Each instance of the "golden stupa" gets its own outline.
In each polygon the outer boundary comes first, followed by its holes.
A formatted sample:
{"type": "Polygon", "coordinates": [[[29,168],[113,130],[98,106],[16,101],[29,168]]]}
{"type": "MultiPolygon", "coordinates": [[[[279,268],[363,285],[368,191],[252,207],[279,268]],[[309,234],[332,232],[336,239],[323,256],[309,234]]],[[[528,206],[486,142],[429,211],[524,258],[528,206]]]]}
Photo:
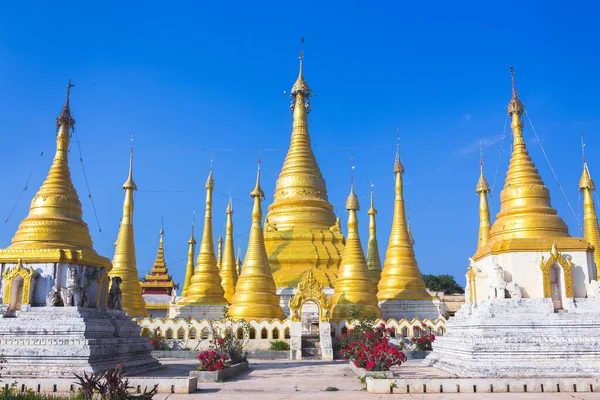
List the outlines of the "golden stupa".
{"type": "Polygon", "coordinates": [[[480,176],[476,188],[476,192],[479,196],[480,200],[480,204],[479,208],[480,212],[480,221],[477,250],[478,249],[486,245],[489,240],[490,229],[491,227],[488,197],[491,190],[489,185],[484,175],[483,168],[483,162],[481,159],[480,164],[480,176]]]}
{"type": "Polygon", "coordinates": [[[513,149],[504,187],[500,195],[500,210],[490,230],[488,243],[477,250],[473,258],[476,261],[488,255],[512,252],[549,251],[554,245],[562,251],[589,251],[589,245],[585,239],[570,237],[567,226],[552,207],[548,188],[544,184],[531,158],[528,153],[523,135],[523,125],[522,116],[525,110],[523,105],[519,99],[515,84],[514,73],[511,66],[512,82],[512,97],[509,103],[507,111],[511,119],[511,126],[513,134],[513,149]]]}
{"type": "Polygon", "coordinates": [[[225,293],[226,300],[230,303],[232,299],[238,279],[238,274],[236,264],[233,239],[233,226],[232,217],[233,211],[230,197],[226,212],[227,216],[225,240],[224,244],[221,267],[220,269],[221,283],[225,293]]]}
{"type": "Polygon", "coordinates": [[[0,263],[16,263],[20,259],[28,263],[58,263],[73,264],[111,269],[111,262],[106,258],[98,255],[94,249],[87,224],[83,221],[81,204],[72,182],[68,162],[70,135],[75,123],[70,111],[70,90],[73,85],[68,81],[66,100],[63,108],[56,120],[57,129],[56,150],[48,175],[31,203],[28,216],[22,220],[8,248],[0,250],[0,263]]]}
{"type": "Polygon", "coordinates": [[[380,282],[379,281],[377,297],[380,301],[389,300],[431,300],[432,296],[427,291],[418,266],[413,247],[413,240],[407,225],[404,205],[402,176],[404,172],[404,168],[401,162],[399,151],[397,151],[394,169],[396,178],[395,187],[395,197],[393,223],[380,282]]]}
{"type": "Polygon", "coordinates": [[[260,160],[259,163],[256,185],[250,195],[253,199],[252,222],[249,235],[248,246],[241,273],[239,277],[229,310],[229,315],[236,319],[255,320],[266,319],[283,319],[284,315],[283,311],[279,304],[280,298],[276,293],[276,289],[265,247],[262,225],[262,209],[260,203],[264,196],[263,192],[260,187],[260,160]]]}
{"type": "Polygon", "coordinates": [[[303,76],[303,56],[301,52],[299,75],[291,91],[291,108],[293,112],[293,126],[290,146],[283,167],[277,180],[273,203],[269,207],[265,223],[265,245],[277,287],[296,287],[306,272],[312,269],[316,279],[326,287],[334,287],[343,247],[343,237],[337,225],[333,207],[329,202],[325,183],[312,150],[308,128],[307,116],[310,111],[310,99],[311,91],[303,76]]]}
{"type": "Polygon", "coordinates": [[[374,207],[374,198],[372,189],[371,188],[370,199],[370,207],[368,211],[369,219],[369,235],[366,260],[370,277],[377,292],[377,286],[381,278],[381,263],[376,235],[376,226],[375,215],[378,213],[374,207]]]}
{"type": "Polygon", "coordinates": [[[177,304],[182,305],[228,305],[227,301],[224,296],[224,292],[221,283],[221,279],[214,250],[214,246],[212,226],[212,195],[214,188],[214,181],[212,168],[205,184],[206,192],[206,205],[202,238],[194,272],[187,291],[187,296],[181,299],[177,304]]]}
{"type": "Polygon", "coordinates": [[[192,225],[191,234],[190,238],[188,242],[188,256],[186,266],[186,272],[182,291],[181,296],[183,298],[187,296],[188,289],[191,283],[191,279],[194,273],[194,263],[195,249],[196,241],[194,237],[194,226],[195,218],[193,218],[192,225]]]}
{"type": "Polygon", "coordinates": [[[218,243],[217,248],[217,266],[220,271],[222,267],[223,255],[223,240],[222,236],[219,236],[217,243],[218,243]]]}
{"type": "Polygon", "coordinates": [[[600,281],[600,235],[597,216],[593,199],[592,192],[596,190],[594,183],[592,179],[586,162],[584,160],[584,169],[579,184],[580,191],[583,191],[584,201],[584,212],[583,217],[584,237],[590,244],[594,246],[594,260],[596,267],[597,278],[596,279],[600,281]]]}
{"type": "Polygon", "coordinates": [[[359,209],[359,202],[352,186],[346,205],[348,212],[348,232],[337,279],[332,300],[332,320],[339,321],[344,319],[349,320],[352,316],[354,309],[360,312],[363,317],[381,317],[381,311],[378,305],[375,287],[371,279],[358,232],[358,222],[356,213],[359,209]]]}
{"type": "Polygon", "coordinates": [[[109,275],[111,277],[120,277],[122,281],[121,285],[122,297],[122,306],[128,316],[141,317],[148,316],[145,300],[142,295],[142,290],[136,265],[136,260],[133,223],[134,201],[133,191],[138,189],[132,177],[133,149],[130,152],[129,172],[128,177],[122,187],[125,192],[125,197],[123,207],[123,213],[115,246],[115,250],[112,262],[113,267],[109,275]]]}

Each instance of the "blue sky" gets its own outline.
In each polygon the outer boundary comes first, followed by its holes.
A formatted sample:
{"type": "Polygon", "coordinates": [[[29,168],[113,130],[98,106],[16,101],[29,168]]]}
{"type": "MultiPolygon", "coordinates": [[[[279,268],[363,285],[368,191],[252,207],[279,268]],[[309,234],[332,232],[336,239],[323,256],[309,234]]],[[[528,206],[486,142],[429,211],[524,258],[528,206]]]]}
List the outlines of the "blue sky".
{"type": "Polygon", "coordinates": [[[0,201],[1,226],[0,246],[7,246],[48,170],[54,150],[54,119],[62,107],[67,79],[73,78],[72,108],[86,172],[102,233],[89,200],[77,143],[71,144],[71,170],[98,253],[112,258],[123,202],[122,184],[127,177],[129,136],[135,131],[134,178],[138,185],[134,220],[139,274],[149,271],[155,258],[160,224],[164,216],[166,261],[177,282],[183,279],[192,212],[197,209],[197,232],[201,231],[205,183],[212,151],[215,177],[214,231],[223,233],[228,190],[234,198],[235,236],[245,252],[257,155],[262,157],[265,209],[272,201],[275,182],[285,157],[291,130],[291,114],[283,90],[289,91],[297,75],[300,37],[305,37],[305,77],[315,92],[309,122],[315,153],[328,186],[329,196],[345,226],[344,202],[348,193],[353,154],[357,194],[364,197],[359,219],[364,246],[368,237],[367,199],[371,180],[375,186],[379,241],[383,260],[390,230],[393,204],[393,162],[399,127],[408,203],[419,265],[423,273],[451,273],[462,283],[468,257],[475,252],[478,223],[478,200],[474,191],[478,175],[479,141],[484,143],[486,176],[494,188],[491,200],[492,215],[498,213],[498,200],[510,154],[511,139],[498,140],[505,131],[506,106],[510,96],[509,65],[515,65],[519,93],[567,198],[562,193],[526,119],[525,133],[531,155],[551,192],[553,204],[576,236],[580,198],[576,187],[581,173],[580,131],[584,131],[590,171],[600,180],[600,94],[598,32],[594,27],[600,6],[592,2],[567,3],[562,7],[538,0],[517,5],[505,2],[418,3],[383,2],[375,6],[362,2],[97,2],[4,2],[0,7],[0,103],[3,191],[0,201]],[[16,202],[31,174],[27,190],[16,202]]]}

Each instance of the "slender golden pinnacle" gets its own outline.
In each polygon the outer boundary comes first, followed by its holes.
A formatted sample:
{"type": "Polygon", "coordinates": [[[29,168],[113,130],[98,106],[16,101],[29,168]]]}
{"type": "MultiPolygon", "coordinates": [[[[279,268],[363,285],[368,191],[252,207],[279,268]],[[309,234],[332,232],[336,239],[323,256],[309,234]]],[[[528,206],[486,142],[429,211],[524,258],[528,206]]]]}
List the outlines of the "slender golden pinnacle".
{"type": "Polygon", "coordinates": [[[222,236],[219,236],[217,243],[218,243],[217,248],[217,266],[220,271],[222,267],[223,247],[223,240],[222,236]]]}
{"type": "Polygon", "coordinates": [[[596,279],[600,281],[600,235],[598,221],[592,194],[596,189],[592,179],[586,162],[584,160],[584,166],[582,175],[579,184],[580,191],[583,192],[584,198],[584,213],[583,217],[584,233],[584,237],[590,244],[594,246],[594,261],[596,265],[597,276],[596,279]]]}
{"type": "Polygon", "coordinates": [[[128,316],[137,317],[146,317],[148,314],[145,301],[143,297],[136,262],[133,221],[134,203],[133,191],[137,189],[133,177],[133,149],[131,149],[130,154],[129,170],[128,177],[123,186],[125,193],[122,218],[115,246],[115,250],[112,262],[113,267],[109,274],[111,278],[114,277],[120,277],[122,281],[121,285],[122,297],[122,305],[128,316]]]}
{"type": "Polygon", "coordinates": [[[488,195],[490,192],[490,187],[484,176],[483,169],[483,163],[480,163],[480,176],[476,188],[476,192],[480,198],[479,212],[480,218],[478,241],[477,249],[479,249],[486,245],[489,239],[491,225],[488,199],[488,195]]]}
{"type": "Polygon", "coordinates": [[[250,195],[253,199],[252,222],[249,235],[248,246],[241,275],[239,276],[235,292],[232,298],[229,315],[236,319],[282,319],[284,314],[279,304],[279,297],[276,293],[276,289],[266,252],[261,222],[262,218],[261,201],[265,195],[260,187],[260,162],[259,160],[256,184],[250,195]]]}
{"type": "Polygon", "coordinates": [[[358,308],[363,316],[381,317],[381,311],[378,305],[374,286],[369,273],[358,231],[358,222],[356,213],[359,209],[359,202],[352,185],[345,207],[348,211],[348,233],[337,280],[334,289],[334,294],[332,300],[332,320],[337,321],[344,319],[350,320],[354,308],[358,308]]]}
{"type": "Polygon", "coordinates": [[[191,283],[191,279],[194,273],[194,261],[196,241],[194,237],[195,213],[192,220],[191,236],[188,242],[189,247],[188,252],[188,257],[186,267],[186,273],[183,287],[181,296],[183,298],[187,297],[188,289],[191,283]]]}
{"type": "Polygon", "coordinates": [[[226,212],[227,218],[225,239],[222,258],[222,264],[220,269],[221,283],[225,293],[225,297],[230,304],[235,292],[235,288],[238,280],[238,272],[236,266],[233,238],[233,226],[232,217],[233,211],[231,197],[230,197],[226,212]]]}
{"type": "Polygon", "coordinates": [[[185,305],[193,304],[198,305],[226,305],[227,301],[224,296],[224,292],[221,283],[221,279],[214,250],[214,246],[212,224],[212,193],[214,189],[214,181],[212,168],[205,184],[206,192],[206,204],[203,233],[194,273],[191,279],[191,285],[188,287],[187,296],[179,303],[185,305]]]}
{"type": "Polygon", "coordinates": [[[398,148],[396,155],[394,170],[396,178],[394,212],[392,227],[380,282],[378,286],[379,290],[377,296],[379,301],[390,300],[428,300],[432,298],[426,290],[425,285],[419,270],[406,220],[403,193],[403,187],[402,176],[404,172],[404,168],[400,159],[400,153],[398,148]]]}
{"type": "Polygon", "coordinates": [[[376,235],[376,222],[375,217],[377,213],[376,209],[374,207],[374,197],[372,188],[371,187],[370,200],[370,207],[368,211],[369,219],[369,235],[366,260],[370,277],[377,291],[377,286],[381,278],[381,263],[376,235]]]}
{"type": "Polygon", "coordinates": [[[241,270],[242,265],[241,256],[241,249],[239,245],[238,244],[238,248],[236,261],[236,265],[238,277],[240,276],[242,271],[241,270]]]}

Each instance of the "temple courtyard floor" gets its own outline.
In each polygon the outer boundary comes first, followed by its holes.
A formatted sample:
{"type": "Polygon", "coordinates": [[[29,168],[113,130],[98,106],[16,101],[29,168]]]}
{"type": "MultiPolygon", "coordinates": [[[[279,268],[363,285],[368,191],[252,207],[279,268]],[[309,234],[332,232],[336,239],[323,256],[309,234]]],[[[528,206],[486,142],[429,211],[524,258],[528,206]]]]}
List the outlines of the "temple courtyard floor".
{"type": "MultiPolygon", "coordinates": [[[[250,369],[221,383],[211,382],[202,382],[198,384],[198,391],[191,394],[160,394],[155,396],[155,400],[216,399],[259,399],[264,400],[287,399],[374,399],[405,398],[430,400],[453,399],[469,400],[482,399],[522,399],[526,400],[549,399],[600,399],[600,393],[459,393],[429,394],[369,394],[345,361],[314,361],[260,360],[250,359],[250,369]],[[340,389],[338,391],[325,391],[328,387],[340,389]]],[[[183,376],[195,366],[195,360],[170,359],[159,360],[166,368],[154,376],[183,376]]],[[[420,360],[411,360],[394,371],[396,376],[419,378],[430,378],[432,369],[422,366],[420,360]]],[[[449,376],[441,372],[436,372],[436,377],[449,376]]]]}

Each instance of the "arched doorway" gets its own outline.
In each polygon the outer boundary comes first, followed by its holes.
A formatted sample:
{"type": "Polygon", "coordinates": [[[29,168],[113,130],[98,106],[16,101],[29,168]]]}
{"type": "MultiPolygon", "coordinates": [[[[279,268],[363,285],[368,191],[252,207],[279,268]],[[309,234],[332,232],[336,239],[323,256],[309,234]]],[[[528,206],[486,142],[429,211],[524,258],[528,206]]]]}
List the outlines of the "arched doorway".
{"type": "Polygon", "coordinates": [[[555,311],[563,309],[562,300],[562,294],[560,278],[561,270],[557,263],[555,263],[550,269],[551,298],[552,298],[554,309],[555,311]]]}
{"type": "Polygon", "coordinates": [[[319,335],[320,311],[319,305],[315,301],[311,300],[306,300],[302,305],[300,310],[302,327],[302,335],[319,335]]]}
{"type": "Polygon", "coordinates": [[[2,276],[5,282],[4,291],[2,299],[2,303],[8,305],[8,314],[14,314],[14,312],[19,311],[26,305],[30,305],[30,298],[33,291],[35,282],[33,279],[36,274],[31,266],[25,268],[22,263],[22,259],[19,259],[17,265],[13,268],[9,270],[6,270],[2,276]]]}

